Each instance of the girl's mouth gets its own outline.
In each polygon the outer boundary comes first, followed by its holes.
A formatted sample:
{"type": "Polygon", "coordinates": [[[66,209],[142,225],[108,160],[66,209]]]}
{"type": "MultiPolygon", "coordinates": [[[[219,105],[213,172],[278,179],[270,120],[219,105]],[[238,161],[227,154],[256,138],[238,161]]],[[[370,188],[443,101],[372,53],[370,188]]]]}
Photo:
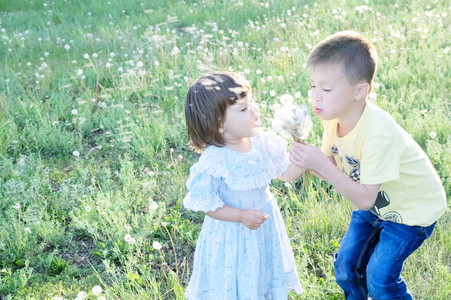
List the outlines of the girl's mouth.
{"type": "Polygon", "coordinates": [[[314,113],[317,114],[321,113],[322,111],[322,109],[318,108],[315,107],[314,109],[314,113]]]}

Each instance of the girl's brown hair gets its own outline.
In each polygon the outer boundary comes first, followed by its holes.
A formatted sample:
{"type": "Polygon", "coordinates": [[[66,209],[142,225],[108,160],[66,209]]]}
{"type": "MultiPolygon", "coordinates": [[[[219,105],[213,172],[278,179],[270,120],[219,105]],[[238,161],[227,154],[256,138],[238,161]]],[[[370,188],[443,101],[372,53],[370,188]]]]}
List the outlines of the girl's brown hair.
{"type": "Polygon", "coordinates": [[[251,91],[250,85],[244,77],[234,72],[218,71],[205,73],[191,85],[187,93],[185,103],[185,113],[188,137],[190,141],[190,146],[201,153],[207,146],[212,145],[223,147],[225,142],[222,135],[219,131],[223,124],[227,108],[235,103],[237,100],[245,98],[251,91]]]}

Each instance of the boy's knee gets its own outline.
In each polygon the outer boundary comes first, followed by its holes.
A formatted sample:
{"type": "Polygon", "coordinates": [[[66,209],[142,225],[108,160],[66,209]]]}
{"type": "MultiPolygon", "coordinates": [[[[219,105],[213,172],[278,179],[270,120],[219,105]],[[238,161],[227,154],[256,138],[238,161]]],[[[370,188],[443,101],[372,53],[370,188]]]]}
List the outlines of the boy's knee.
{"type": "Polygon", "coordinates": [[[391,281],[390,279],[378,278],[367,273],[367,285],[369,296],[373,299],[403,299],[407,300],[413,298],[408,290],[403,278],[401,277],[397,280],[391,281]]]}
{"type": "Polygon", "coordinates": [[[337,252],[334,256],[334,265],[335,277],[337,282],[346,282],[352,278],[353,277],[355,277],[355,273],[353,270],[352,265],[353,265],[348,257],[341,255],[340,256],[337,252]]]}

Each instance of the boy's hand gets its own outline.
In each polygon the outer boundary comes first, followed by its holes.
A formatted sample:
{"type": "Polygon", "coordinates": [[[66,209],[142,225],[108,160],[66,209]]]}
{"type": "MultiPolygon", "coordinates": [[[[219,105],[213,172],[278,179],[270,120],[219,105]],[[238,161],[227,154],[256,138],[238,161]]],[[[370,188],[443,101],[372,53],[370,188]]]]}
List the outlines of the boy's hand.
{"type": "Polygon", "coordinates": [[[305,144],[293,142],[292,146],[290,150],[290,160],[294,165],[310,170],[318,172],[322,165],[329,160],[325,154],[321,150],[316,147],[305,142],[305,144]]]}
{"type": "Polygon", "coordinates": [[[248,228],[252,230],[257,230],[269,217],[268,215],[261,211],[256,209],[247,209],[241,211],[240,220],[240,222],[248,228]]]}

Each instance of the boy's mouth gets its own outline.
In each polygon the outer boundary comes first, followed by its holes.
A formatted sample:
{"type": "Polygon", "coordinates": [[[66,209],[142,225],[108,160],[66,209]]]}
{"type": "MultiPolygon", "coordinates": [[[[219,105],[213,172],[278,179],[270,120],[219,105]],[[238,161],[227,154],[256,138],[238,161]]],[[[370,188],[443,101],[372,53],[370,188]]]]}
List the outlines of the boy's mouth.
{"type": "Polygon", "coordinates": [[[314,107],[314,113],[317,114],[321,113],[322,111],[322,109],[314,107]]]}

